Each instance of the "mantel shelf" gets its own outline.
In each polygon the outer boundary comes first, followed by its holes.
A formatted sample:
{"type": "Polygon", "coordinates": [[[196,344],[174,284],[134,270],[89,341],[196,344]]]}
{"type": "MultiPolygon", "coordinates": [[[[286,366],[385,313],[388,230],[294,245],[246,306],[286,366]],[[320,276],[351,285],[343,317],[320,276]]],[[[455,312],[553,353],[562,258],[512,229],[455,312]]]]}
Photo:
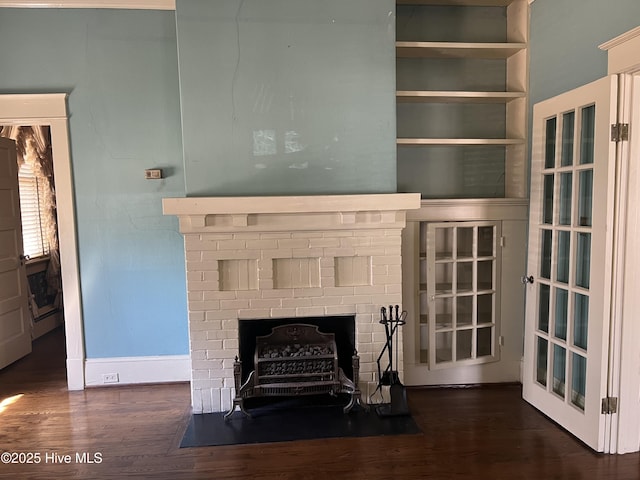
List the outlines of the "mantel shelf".
{"type": "Polygon", "coordinates": [[[403,91],[396,91],[397,103],[477,103],[481,104],[492,103],[507,103],[516,99],[525,97],[525,92],[509,92],[465,91],[403,91]]]}
{"type": "Polygon", "coordinates": [[[396,51],[397,57],[406,58],[472,58],[505,59],[511,57],[517,53],[526,49],[526,43],[479,43],[457,42],[426,42],[404,41],[396,41],[396,51]]]}
{"type": "Polygon", "coordinates": [[[501,138],[497,139],[479,138],[397,138],[397,146],[418,146],[441,145],[478,145],[497,146],[520,145],[524,144],[524,140],[511,138],[507,139],[501,138]]]}

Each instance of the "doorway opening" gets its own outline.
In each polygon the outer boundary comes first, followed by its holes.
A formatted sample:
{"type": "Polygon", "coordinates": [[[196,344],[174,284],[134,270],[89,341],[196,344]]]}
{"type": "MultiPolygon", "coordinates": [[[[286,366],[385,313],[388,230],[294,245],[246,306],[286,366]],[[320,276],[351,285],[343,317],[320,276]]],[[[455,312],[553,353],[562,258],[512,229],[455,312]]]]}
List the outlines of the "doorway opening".
{"type": "Polygon", "coordinates": [[[62,301],[63,292],[60,271],[55,193],[53,171],[53,159],[51,148],[50,130],[48,126],[14,126],[0,126],[0,136],[13,140],[16,145],[22,240],[22,256],[26,271],[30,317],[30,330],[32,341],[62,325],[63,318],[62,301]]]}
{"type": "Polygon", "coordinates": [[[66,102],[67,94],[17,94],[15,95],[0,95],[0,125],[19,126],[25,125],[46,126],[50,129],[51,147],[54,160],[53,170],[58,218],[58,229],[60,260],[60,270],[64,295],[62,303],[65,319],[65,330],[67,381],[69,390],[84,390],[84,349],[82,329],[82,318],[77,248],[76,228],[69,140],[67,107],[66,102]]]}

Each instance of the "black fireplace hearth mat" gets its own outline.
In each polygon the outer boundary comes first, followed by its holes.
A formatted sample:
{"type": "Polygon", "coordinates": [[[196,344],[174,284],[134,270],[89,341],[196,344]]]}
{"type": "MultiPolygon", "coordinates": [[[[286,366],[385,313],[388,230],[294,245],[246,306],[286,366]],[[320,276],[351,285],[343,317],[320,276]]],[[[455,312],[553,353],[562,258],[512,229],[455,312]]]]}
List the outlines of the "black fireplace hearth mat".
{"type": "Polygon", "coordinates": [[[248,418],[238,411],[225,421],[223,413],[197,414],[192,415],[181,444],[180,448],[191,447],[266,443],[341,437],[360,437],[388,435],[418,434],[422,432],[410,415],[389,417],[379,417],[373,407],[367,412],[357,407],[347,414],[343,413],[341,405],[330,406],[296,406],[285,408],[259,407],[250,410],[252,417],[248,418]]]}

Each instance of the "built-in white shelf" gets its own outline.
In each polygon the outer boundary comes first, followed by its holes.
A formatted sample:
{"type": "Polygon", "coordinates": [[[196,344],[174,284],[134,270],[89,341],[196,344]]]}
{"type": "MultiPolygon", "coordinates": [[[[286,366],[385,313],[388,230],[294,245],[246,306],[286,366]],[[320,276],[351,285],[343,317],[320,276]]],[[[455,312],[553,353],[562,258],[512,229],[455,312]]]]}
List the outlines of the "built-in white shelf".
{"type": "Polygon", "coordinates": [[[418,146],[441,145],[478,145],[497,146],[520,145],[524,144],[524,139],[507,139],[499,138],[495,139],[491,138],[397,138],[397,146],[418,146]]]}
{"type": "Polygon", "coordinates": [[[396,99],[398,103],[477,103],[481,104],[494,103],[506,103],[519,98],[525,98],[525,92],[503,92],[471,91],[403,91],[396,91],[396,99]]]}
{"type": "MultiPolygon", "coordinates": [[[[449,149],[431,149],[426,162],[433,160],[435,165],[444,158],[443,153],[461,150],[471,146],[479,146],[478,159],[494,159],[492,147],[504,147],[504,196],[514,198],[526,198],[528,193],[526,167],[528,38],[529,2],[525,0],[396,0],[398,16],[396,46],[400,77],[396,94],[399,122],[397,136],[399,176],[403,189],[422,192],[425,197],[435,190],[429,179],[433,177],[425,174],[425,181],[411,173],[415,152],[412,147],[449,146],[449,149]],[[447,138],[434,138],[426,126],[438,121],[439,116],[457,112],[455,104],[469,109],[468,114],[457,124],[448,124],[447,138]],[[475,134],[467,126],[478,126],[483,133],[475,134]],[[447,75],[460,75],[447,84],[447,75]],[[497,68],[504,68],[505,76],[501,75],[497,68]],[[485,138],[466,138],[478,135],[485,138]],[[489,7],[483,9],[465,7],[489,7]],[[478,75],[474,79],[474,68],[478,75]]],[[[470,192],[460,193],[452,186],[452,195],[466,195],[470,192]]],[[[492,193],[478,189],[478,194],[485,195],[492,193]]],[[[422,175],[432,167],[425,166],[422,175]]]]}
{"type": "Polygon", "coordinates": [[[513,0],[397,0],[396,5],[415,5],[438,6],[487,6],[504,7],[510,5],[513,0]]]}
{"type": "Polygon", "coordinates": [[[524,43],[489,43],[483,42],[479,43],[469,42],[431,42],[409,41],[396,41],[396,56],[402,58],[474,58],[497,59],[506,59],[526,49],[527,45],[524,43]]]}

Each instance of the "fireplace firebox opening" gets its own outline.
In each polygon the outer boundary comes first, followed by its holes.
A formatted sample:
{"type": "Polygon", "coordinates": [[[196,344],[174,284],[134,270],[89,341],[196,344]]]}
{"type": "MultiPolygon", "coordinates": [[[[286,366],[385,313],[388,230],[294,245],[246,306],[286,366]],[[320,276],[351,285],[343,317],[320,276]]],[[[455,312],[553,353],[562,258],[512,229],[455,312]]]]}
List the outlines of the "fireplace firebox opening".
{"type": "Polygon", "coordinates": [[[345,393],[349,403],[344,408],[346,413],[356,404],[362,405],[358,386],[359,358],[355,349],[355,315],[338,315],[333,316],[240,320],[238,325],[239,339],[239,361],[235,363],[236,389],[236,398],[228,416],[238,407],[245,413],[245,405],[265,404],[265,399],[292,396],[312,396],[321,397],[330,394],[333,398],[345,393]],[[317,372],[306,371],[301,375],[295,375],[298,367],[308,370],[318,368],[317,372]]]}
{"type": "Polygon", "coordinates": [[[349,378],[353,378],[353,371],[351,358],[355,350],[355,315],[337,315],[335,316],[325,316],[282,318],[239,320],[238,324],[239,346],[239,359],[242,363],[242,383],[246,381],[249,373],[255,369],[254,360],[254,354],[256,346],[256,337],[270,334],[273,328],[278,326],[296,323],[308,324],[318,326],[321,333],[334,333],[338,356],[338,365],[349,378]]]}

